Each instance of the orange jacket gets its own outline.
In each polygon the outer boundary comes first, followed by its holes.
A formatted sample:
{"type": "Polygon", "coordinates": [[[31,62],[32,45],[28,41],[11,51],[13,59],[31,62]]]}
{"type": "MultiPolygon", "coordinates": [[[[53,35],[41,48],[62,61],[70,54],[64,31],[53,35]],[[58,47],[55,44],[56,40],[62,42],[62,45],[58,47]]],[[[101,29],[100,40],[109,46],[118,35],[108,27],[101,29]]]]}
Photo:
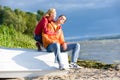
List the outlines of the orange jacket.
{"type": "Polygon", "coordinates": [[[48,23],[47,28],[49,30],[54,33],[57,33],[53,35],[45,34],[43,31],[42,36],[43,45],[45,48],[50,44],[56,42],[60,44],[61,46],[64,42],[65,43],[63,32],[60,26],[56,26],[54,22],[50,22],[52,23],[48,23]]]}

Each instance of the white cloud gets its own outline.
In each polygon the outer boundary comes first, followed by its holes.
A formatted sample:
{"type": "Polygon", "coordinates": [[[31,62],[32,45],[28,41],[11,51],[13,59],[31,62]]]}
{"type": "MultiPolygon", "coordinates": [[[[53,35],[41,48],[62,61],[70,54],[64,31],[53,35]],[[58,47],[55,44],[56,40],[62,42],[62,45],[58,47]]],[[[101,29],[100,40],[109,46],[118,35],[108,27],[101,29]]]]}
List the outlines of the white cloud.
{"type": "Polygon", "coordinates": [[[5,0],[0,0],[0,4],[8,5],[9,6],[13,8],[20,8],[26,10],[30,10],[34,9],[38,10],[39,8],[43,9],[47,9],[51,7],[55,7],[57,10],[61,10],[66,11],[66,10],[68,11],[78,9],[91,9],[102,8],[111,6],[118,2],[120,2],[119,0],[67,0],[63,1],[59,0],[61,1],[57,0],[59,1],[49,0],[36,0],[32,1],[28,0],[17,0],[19,1],[13,0],[9,0],[3,1],[5,0]]]}
{"type": "Polygon", "coordinates": [[[75,9],[73,10],[78,9],[91,9],[102,8],[109,7],[115,4],[118,0],[86,0],[74,1],[73,0],[69,1],[67,3],[67,0],[64,4],[63,2],[62,4],[57,2],[53,4],[53,3],[48,4],[48,6],[53,6],[57,8],[57,9],[66,10],[71,10],[75,9]]]}
{"type": "Polygon", "coordinates": [[[94,9],[103,8],[110,7],[114,5],[119,2],[120,2],[119,0],[78,0],[80,1],[76,0],[68,0],[64,1],[51,1],[43,2],[43,5],[40,6],[43,7],[46,9],[51,8],[49,7],[53,7],[57,9],[58,10],[67,11],[65,12],[69,11],[69,12],[74,10],[85,9],[94,9]]]}

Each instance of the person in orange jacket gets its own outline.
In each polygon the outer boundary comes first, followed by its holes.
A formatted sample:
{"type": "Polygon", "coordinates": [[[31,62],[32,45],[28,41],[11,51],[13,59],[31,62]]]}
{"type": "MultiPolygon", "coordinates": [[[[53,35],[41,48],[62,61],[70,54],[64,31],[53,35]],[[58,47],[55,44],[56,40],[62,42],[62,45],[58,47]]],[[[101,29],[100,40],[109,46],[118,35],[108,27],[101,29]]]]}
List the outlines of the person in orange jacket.
{"type": "Polygon", "coordinates": [[[66,16],[62,15],[61,14],[55,22],[52,22],[48,23],[47,28],[49,30],[54,33],[55,33],[54,35],[50,35],[43,32],[42,34],[43,40],[43,45],[46,49],[48,52],[54,52],[55,54],[55,61],[56,59],[59,65],[59,69],[62,70],[64,70],[65,69],[63,64],[61,62],[60,53],[63,52],[72,50],[72,56],[71,61],[69,67],[72,68],[81,68],[80,66],[75,63],[77,62],[80,50],[80,44],[78,43],[69,43],[65,42],[63,33],[62,28],[62,26],[61,25],[65,23],[66,19],[67,19],[66,16]]]}

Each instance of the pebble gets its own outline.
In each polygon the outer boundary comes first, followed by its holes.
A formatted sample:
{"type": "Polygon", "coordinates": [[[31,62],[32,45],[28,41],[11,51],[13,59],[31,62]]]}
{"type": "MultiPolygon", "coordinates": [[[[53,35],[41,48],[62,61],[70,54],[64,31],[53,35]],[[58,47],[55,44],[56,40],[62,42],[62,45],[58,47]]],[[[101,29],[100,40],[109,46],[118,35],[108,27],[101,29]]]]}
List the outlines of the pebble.
{"type": "Polygon", "coordinates": [[[120,70],[120,64],[118,64],[115,66],[115,70],[120,70]]]}

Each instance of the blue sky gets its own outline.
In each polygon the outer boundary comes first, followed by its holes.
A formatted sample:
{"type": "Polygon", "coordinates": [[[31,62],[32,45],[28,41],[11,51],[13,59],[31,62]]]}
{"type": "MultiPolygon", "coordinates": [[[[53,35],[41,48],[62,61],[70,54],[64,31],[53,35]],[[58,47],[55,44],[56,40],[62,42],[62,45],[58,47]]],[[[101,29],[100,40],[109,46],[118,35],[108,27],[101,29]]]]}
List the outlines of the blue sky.
{"type": "Polygon", "coordinates": [[[72,38],[87,37],[92,36],[105,35],[116,34],[120,34],[120,8],[119,3],[120,5],[120,0],[62,0],[64,1],[60,0],[33,0],[35,1],[27,0],[0,0],[0,5],[4,6],[8,6],[14,9],[18,8],[24,11],[35,12],[38,10],[48,11],[47,10],[52,7],[57,9],[57,16],[61,14],[65,14],[66,15],[68,19],[66,23],[63,25],[63,29],[64,31],[65,37],[72,38]]]}

